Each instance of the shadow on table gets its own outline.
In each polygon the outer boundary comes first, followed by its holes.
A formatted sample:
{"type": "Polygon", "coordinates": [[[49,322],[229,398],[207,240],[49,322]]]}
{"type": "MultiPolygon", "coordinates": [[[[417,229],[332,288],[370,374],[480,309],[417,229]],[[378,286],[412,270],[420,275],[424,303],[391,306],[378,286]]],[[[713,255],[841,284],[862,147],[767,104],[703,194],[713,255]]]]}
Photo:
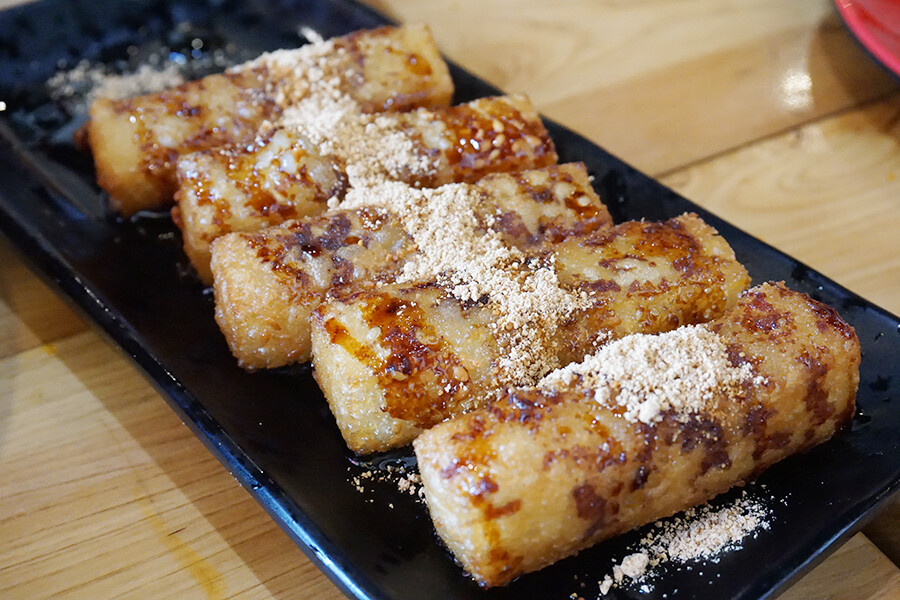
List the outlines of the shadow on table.
{"type": "MultiPolygon", "coordinates": [[[[344,597],[332,584],[318,574],[318,570],[250,495],[230,475],[148,384],[129,385],[126,392],[109,385],[98,385],[91,373],[98,368],[84,357],[75,355],[63,348],[54,355],[81,381],[146,453],[178,492],[182,493],[254,574],[244,584],[249,588],[259,582],[273,598],[296,598],[298,583],[303,582],[305,598],[323,600],[344,597]]],[[[83,322],[72,313],[52,290],[42,285],[36,275],[21,272],[21,264],[9,266],[10,260],[3,267],[16,270],[16,288],[4,289],[4,277],[0,276],[0,297],[12,307],[23,288],[29,288],[30,302],[51,306],[46,310],[29,310],[19,307],[16,311],[27,346],[18,350],[52,344],[85,329],[83,322]],[[47,322],[48,311],[59,322],[55,325],[47,322]]],[[[200,570],[197,553],[184,547],[185,553],[174,547],[178,532],[169,531],[165,522],[149,523],[165,537],[174,557],[206,592],[220,585],[211,586],[207,578],[220,578],[223,586],[229,583],[229,573],[219,573],[211,568],[200,570]]],[[[10,378],[0,377],[0,448],[4,439],[3,418],[11,409],[7,386],[14,385],[10,378]]],[[[138,486],[146,496],[134,500],[138,503],[153,504],[153,495],[137,471],[138,486]]],[[[0,256],[11,256],[5,240],[0,239],[0,256]]],[[[143,511],[148,518],[156,515],[148,509],[143,511]]],[[[159,483],[152,485],[158,491],[159,483]]]]}

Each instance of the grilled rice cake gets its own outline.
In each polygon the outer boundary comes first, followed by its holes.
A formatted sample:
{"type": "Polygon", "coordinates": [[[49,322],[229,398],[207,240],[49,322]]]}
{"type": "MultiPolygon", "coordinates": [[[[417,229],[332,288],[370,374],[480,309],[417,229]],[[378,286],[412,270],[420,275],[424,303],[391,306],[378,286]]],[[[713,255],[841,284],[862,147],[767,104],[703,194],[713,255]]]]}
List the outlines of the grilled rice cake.
{"type": "Polygon", "coordinates": [[[345,94],[364,112],[397,111],[449,105],[453,89],[447,66],[440,56],[427,27],[411,25],[363,31],[297,49],[274,52],[219,74],[183,84],[167,91],[124,100],[97,99],[91,107],[87,135],[97,170],[98,184],[109,193],[112,209],[126,216],[141,210],[156,210],[170,206],[176,186],[175,167],[178,156],[193,151],[252,140],[264,122],[278,120],[284,110],[316,94],[345,94]]]}
{"type": "Polygon", "coordinates": [[[202,281],[211,284],[210,243],[221,235],[234,231],[256,231],[293,219],[323,212],[329,199],[341,199],[349,183],[358,186],[384,179],[399,180],[418,187],[434,187],[453,182],[474,182],[489,173],[519,171],[553,165],[557,159],[555,148],[534,107],[525,96],[507,96],[481,99],[454,107],[366,115],[320,125],[316,135],[328,139],[322,144],[311,143],[302,124],[270,131],[251,144],[214,149],[183,155],[178,161],[175,221],[183,231],[184,248],[202,281]]]}
{"type": "MultiPolygon", "coordinates": [[[[219,237],[211,247],[217,322],[240,365],[247,369],[271,368],[308,360],[310,347],[309,314],[326,295],[337,296],[391,282],[409,259],[419,253],[416,245],[395,214],[384,208],[337,209],[320,216],[297,220],[256,233],[234,233],[219,237]]],[[[585,235],[611,226],[611,217],[592,188],[585,167],[578,162],[516,173],[488,175],[475,184],[462,184],[469,189],[478,190],[483,199],[480,209],[485,219],[491,216],[489,231],[497,232],[508,246],[525,249],[536,248],[546,241],[556,242],[575,235],[585,235]]]]}
{"type": "Polygon", "coordinates": [[[507,390],[491,406],[438,425],[415,439],[414,447],[429,509],[438,533],[463,566],[483,586],[503,585],[525,572],[534,571],[607,538],[693,506],[753,478],[775,462],[827,440],[851,420],[859,377],[860,347],[854,331],[833,310],[782,285],[765,284],[745,292],[735,307],[705,327],[705,335],[682,330],[647,340],[630,340],[604,357],[599,372],[573,365],[565,376],[551,376],[537,387],[507,390]],[[666,390],[677,397],[653,418],[629,419],[626,414],[631,403],[655,403],[667,394],[648,395],[646,390],[666,390]],[[700,353],[699,366],[690,367],[679,382],[670,371],[685,367],[676,360],[700,353]],[[670,363],[661,369],[655,360],[641,360],[655,352],[670,363]],[[711,399],[689,407],[705,389],[711,399]]]}
{"type": "Polygon", "coordinates": [[[490,296],[463,302],[447,287],[432,280],[413,284],[396,284],[325,301],[311,314],[313,371],[349,447],[356,453],[383,451],[409,443],[420,432],[444,420],[484,405],[495,389],[521,381],[517,364],[509,364],[510,357],[525,354],[549,365],[540,375],[571,360],[579,360],[607,341],[635,332],[655,333],[716,318],[735,303],[741,291],[749,285],[749,277],[723,238],[695,215],[688,214],[663,223],[630,222],[589,234],[569,237],[540,251],[554,254],[559,286],[580,300],[576,307],[553,323],[536,320],[516,328],[507,327],[490,296]],[[537,331],[533,339],[519,339],[529,327],[537,331]]]}

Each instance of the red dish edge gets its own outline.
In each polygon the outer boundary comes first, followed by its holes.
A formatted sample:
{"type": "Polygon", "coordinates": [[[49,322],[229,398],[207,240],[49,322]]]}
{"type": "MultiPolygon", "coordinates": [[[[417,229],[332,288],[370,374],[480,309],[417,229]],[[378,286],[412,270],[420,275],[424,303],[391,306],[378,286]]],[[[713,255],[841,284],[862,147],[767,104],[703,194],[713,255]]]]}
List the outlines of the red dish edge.
{"type": "Polygon", "coordinates": [[[834,0],[837,10],[852,33],[875,58],[894,73],[900,76],[900,3],[890,0],[834,0]]]}

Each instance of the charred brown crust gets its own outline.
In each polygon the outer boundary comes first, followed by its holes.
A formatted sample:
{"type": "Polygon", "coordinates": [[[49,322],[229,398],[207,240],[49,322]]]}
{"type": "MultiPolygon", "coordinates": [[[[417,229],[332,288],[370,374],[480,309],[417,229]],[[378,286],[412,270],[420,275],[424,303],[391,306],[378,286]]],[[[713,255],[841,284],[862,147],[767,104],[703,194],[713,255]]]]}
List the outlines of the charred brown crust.
{"type": "Polygon", "coordinates": [[[860,355],[856,334],[834,311],[780,284],[766,284],[743,294],[738,303],[710,326],[727,344],[730,363],[752,368],[746,384],[721,390],[710,407],[687,417],[668,410],[655,425],[626,421],[612,394],[608,403],[600,402],[576,379],[554,391],[534,388],[508,390],[493,405],[440,425],[420,436],[414,444],[429,500],[438,494],[436,524],[452,522],[457,531],[440,526],[440,532],[483,586],[503,585],[526,570],[533,570],[608,537],[704,501],[734,485],[743,485],[775,462],[824,441],[844,427],[853,413],[860,355]],[[535,520],[567,537],[532,544],[527,523],[535,520]],[[518,511],[489,519],[484,506],[514,506],[518,511]],[[520,570],[511,569],[496,560],[500,556],[521,556],[520,570]],[[547,513],[547,497],[563,498],[547,513]],[[561,495],[543,495],[546,489],[559,490],[561,495]]]}

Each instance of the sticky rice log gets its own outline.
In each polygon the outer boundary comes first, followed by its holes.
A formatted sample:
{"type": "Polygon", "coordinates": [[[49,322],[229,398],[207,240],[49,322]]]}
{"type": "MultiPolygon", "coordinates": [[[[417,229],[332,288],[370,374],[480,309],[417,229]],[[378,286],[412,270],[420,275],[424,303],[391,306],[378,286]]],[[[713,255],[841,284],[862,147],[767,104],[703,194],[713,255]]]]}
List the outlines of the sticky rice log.
{"type": "Polygon", "coordinates": [[[419,187],[434,187],[453,182],[474,182],[491,172],[511,172],[550,166],[558,161],[554,146],[535,109],[524,95],[486,98],[453,107],[361,116],[322,126],[326,130],[315,133],[328,139],[323,145],[310,142],[303,126],[285,127],[266,133],[251,144],[187,154],[178,160],[175,220],[182,230],[185,250],[202,281],[211,284],[210,243],[222,235],[234,231],[256,231],[292,219],[322,213],[329,198],[342,198],[349,180],[354,186],[387,178],[419,187]]]}
{"type": "Polygon", "coordinates": [[[252,140],[263,122],[278,119],[284,109],[304,99],[325,85],[343,92],[357,102],[362,112],[403,111],[422,106],[448,106],[453,89],[447,66],[439,54],[426,26],[403,26],[361,31],[320,43],[268,54],[219,74],[192,81],[163,92],[122,100],[99,99],[93,103],[87,128],[89,144],[94,157],[99,185],[109,193],[112,209],[126,216],[141,210],[155,210],[170,206],[176,186],[175,167],[177,156],[188,152],[252,140]]]}
{"type": "MultiPolygon", "coordinates": [[[[395,214],[385,209],[368,208],[357,210],[334,210],[320,216],[294,221],[256,233],[232,233],[221,237],[211,246],[217,321],[234,355],[245,369],[272,368],[308,360],[310,348],[309,314],[327,294],[338,295],[392,281],[417,247],[395,214]]],[[[536,248],[546,240],[558,241],[574,235],[582,235],[612,226],[610,214],[592,189],[585,167],[578,162],[511,174],[490,174],[475,184],[462,184],[468,189],[478,190],[482,200],[479,211],[493,223],[487,229],[498,232],[508,245],[522,249],[536,248]]]]}
{"type": "MultiPolygon", "coordinates": [[[[701,503],[756,476],[773,463],[825,441],[849,423],[853,414],[861,350],[855,333],[832,309],[779,285],[767,284],[747,291],[733,309],[707,326],[725,369],[740,372],[738,380],[706,382],[711,397],[696,412],[672,405],[648,423],[627,419],[619,396],[634,392],[633,382],[651,378],[645,385],[652,390],[654,370],[639,361],[622,360],[617,370],[587,386],[583,375],[549,379],[553,385],[506,391],[496,404],[434,427],[413,442],[429,509],[438,533],[467,571],[483,586],[504,585],[521,574],[537,570],[602,540],[701,503]]],[[[664,353],[670,349],[675,332],[646,341],[646,348],[664,353]]],[[[670,384],[664,373],[656,382],[660,388],[670,384]]],[[[650,401],[649,395],[635,394],[640,401],[650,401]]],[[[705,382],[685,381],[701,389],[705,382]]]]}
{"type": "MultiPolygon", "coordinates": [[[[504,365],[511,355],[509,337],[520,332],[496,327],[499,317],[488,298],[462,302],[445,286],[429,281],[421,284],[399,284],[326,301],[311,317],[314,373],[349,447],[358,453],[382,451],[410,443],[420,432],[444,420],[482,406],[498,386],[516,381],[504,365]]],[[[572,360],[580,360],[604,342],[635,332],[654,333],[718,317],[733,304],[750,279],[722,237],[695,215],[688,214],[663,223],[629,222],[585,236],[572,236],[552,246],[560,287],[573,293],[585,303],[563,319],[555,330],[547,326],[528,351],[550,364],[540,375],[572,360]]]]}

